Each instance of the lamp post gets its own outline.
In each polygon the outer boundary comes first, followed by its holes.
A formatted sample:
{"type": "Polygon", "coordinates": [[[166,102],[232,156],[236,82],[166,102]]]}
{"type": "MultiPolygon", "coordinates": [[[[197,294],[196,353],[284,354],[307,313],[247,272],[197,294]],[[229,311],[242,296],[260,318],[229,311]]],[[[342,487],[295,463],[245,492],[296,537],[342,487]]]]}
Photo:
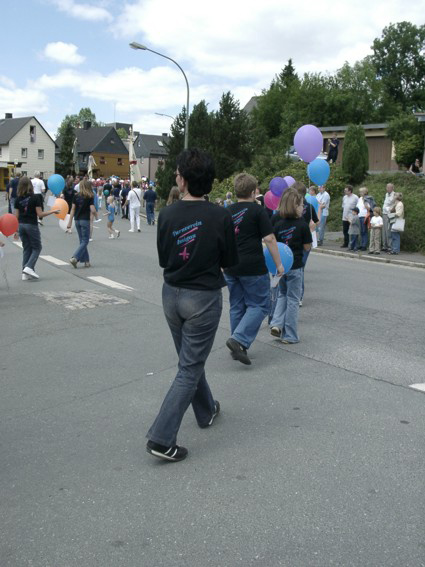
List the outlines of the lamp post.
{"type": "Polygon", "coordinates": [[[157,55],[169,60],[175,64],[179,68],[183,75],[186,83],[187,91],[186,117],[185,121],[184,144],[184,149],[188,149],[188,140],[189,126],[188,122],[189,118],[189,86],[187,78],[181,66],[173,59],[163,54],[153,50],[139,43],[135,42],[130,42],[130,47],[136,50],[144,50],[149,51],[157,55]]]}
{"type": "Polygon", "coordinates": [[[161,116],[167,117],[172,119],[173,121],[174,119],[174,117],[170,115],[162,113],[155,112],[156,115],[161,116]]]}

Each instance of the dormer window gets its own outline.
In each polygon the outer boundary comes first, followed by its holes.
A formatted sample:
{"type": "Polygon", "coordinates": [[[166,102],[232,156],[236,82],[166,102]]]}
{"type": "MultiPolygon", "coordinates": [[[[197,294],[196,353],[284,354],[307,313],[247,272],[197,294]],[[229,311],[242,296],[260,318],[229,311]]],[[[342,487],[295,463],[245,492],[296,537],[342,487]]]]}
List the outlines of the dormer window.
{"type": "Polygon", "coordinates": [[[159,140],[157,140],[157,144],[161,147],[163,147],[163,142],[159,140]]]}

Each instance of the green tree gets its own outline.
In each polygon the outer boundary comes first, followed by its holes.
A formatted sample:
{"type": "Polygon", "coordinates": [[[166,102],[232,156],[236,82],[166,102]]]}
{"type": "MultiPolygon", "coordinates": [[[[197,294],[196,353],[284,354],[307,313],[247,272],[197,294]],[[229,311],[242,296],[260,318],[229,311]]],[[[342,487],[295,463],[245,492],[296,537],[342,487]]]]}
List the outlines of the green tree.
{"type": "Polygon", "coordinates": [[[362,126],[358,125],[350,125],[347,129],[344,140],[342,163],[342,168],[343,172],[348,178],[351,183],[360,183],[365,177],[369,168],[368,149],[364,130],[362,126]]]}
{"type": "Polygon", "coordinates": [[[75,136],[74,129],[72,125],[69,123],[65,125],[63,134],[61,139],[60,156],[60,166],[57,168],[61,170],[58,172],[65,176],[72,173],[73,167],[73,147],[75,136]]]}
{"type": "Polygon", "coordinates": [[[126,130],[123,128],[118,128],[117,133],[121,139],[126,139],[128,138],[128,134],[126,130]]]}
{"type": "Polygon", "coordinates": [[[424,84],[425,68],[425,25],[418,26],[406,21],[395,24],[391,24],[383,30],[381,38],[376,38],[372,46],[373,54],[372,59],[377,71],[378,77],[382,79],[384,86],[389,97],[399,104],[402,109],[406,110],[414,108],[418,110],[425,108],[425,88],[424,84]]]}
{"type": "Polygon", "coordinates": [[[62,121],[58,129],[57,134],[57,138],[63,135],[67,124],[71,124],[75,128],[83,126],[84,121],[90,121],[92,127],[101,126],[104,124],[97,121],[96,116],[89,107],[84,107],[86,108],[81,108],[78,114],[66,115],[62,121]]]}
{"type": "Polygon", "coordinates": [[[208,112],[207,103],[203,100],[194,106],[189,118],[189,147],[195,147],[211,153],[212,147],[212,140],[213,114],[208,112]]]}
{"type": "Polygon", "coordinates": [[[177,157],[184,147],[184,129],[185,125],[186,109],[183,107],[182,111],[177,115],[171,127],[170,135],[165,144],[168,154],[163,166],[161,166],[157,169],[156,176],[158,184],[158,193],[161,199],[167,199],[170,190],[176,183],[175,174],[177,157]]]}
{"type": "Polygon", "coordinates": [[[413,163],[416,158],[421,158],[424,146],[424,126],[420,124],[412,113],[400,114],[391,120],[388,129],[388,134],[394,143],[395,149],[395,159],[398,165],[408,167],[413,163]]]}
{"type": "Polygon", "coordinates": [[[246,115],[240,108],[239,101],[236,101],[230,91],[223,94],[219,104],[219,110],[214,114],[213,129],[213,155],[215,162],[217,179],[221,180],[242,169],[249,165],[251,156],[250,152],[249,129],[248,119],[246,115]]]}

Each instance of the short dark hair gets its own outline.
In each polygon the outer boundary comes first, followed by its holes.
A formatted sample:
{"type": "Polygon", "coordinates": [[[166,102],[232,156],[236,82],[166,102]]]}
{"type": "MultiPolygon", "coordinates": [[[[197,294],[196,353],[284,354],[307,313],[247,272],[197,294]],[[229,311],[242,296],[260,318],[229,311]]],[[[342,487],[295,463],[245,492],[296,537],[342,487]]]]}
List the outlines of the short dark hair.
{"type": "Polygon", "coordinates": [[[346,189],[352,193],[353,193],[353,186],[348,184],[347,186],[346,184],[346,189]]]}
{"type": "Polygon", "coordinates": [[[236,176],[234,180],[235,193],[238,198],[249,198],[254,191],[257,187],[257,180],[252,175],[245,173],[241,173],[236,176]]]}
{"type": "Polygon", "coordinates": [[[354,207],[352,210],[358,214],[359,212],[359,208],[358,207],[354,207]]]}
{"type": "Polygon", "coordinates": [[[211,192],[213,183],[215,176],[215,168],[214,163],[210,155],[203,151],[195,148],[191,149],[186,149],[181,152],[177,158],[177,168],[181,177],[187,181],[188,185],[188,192],[195,197],[201,197],[211,192]]]}

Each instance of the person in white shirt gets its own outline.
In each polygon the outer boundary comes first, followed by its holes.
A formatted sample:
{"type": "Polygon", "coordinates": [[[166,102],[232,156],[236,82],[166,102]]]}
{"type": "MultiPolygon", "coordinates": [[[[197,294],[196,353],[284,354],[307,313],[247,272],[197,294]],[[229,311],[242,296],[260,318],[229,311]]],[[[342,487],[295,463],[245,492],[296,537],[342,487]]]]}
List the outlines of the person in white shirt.
{"type": "Polygon", "coordinates": [[[129,232],[135,232],[135,226],[137,226],[137,231],[141,233],[140,226],[140,210],[142,198],[142,193],[136,181],[133,181],[131,189],[127,195],[126,200],[123,206],[123,210],[125,210],[125,206],[129,203],[130,224],[131,228],[130,228],[129,232]]]}
{"type": "MultiPolygon", "coordinates": [[[[33,186],[33,191],[34,195],[38,195],[36,194],[42,195],[42,200],[44,200],[43,198],[43,194],[45,190],[45,186],[43,181],[40,179],[40,175],[41,175],[39,171],[35,171],[34,173],[34,177],[31,181],[33,186]]],[[[42,226],[43,226],[42,220],[38,219],[38,223],[42,226]]]]}
{"type": "Polygon", "coordinates": [[[392,210],[395,205],[395,195],[394,186],[391,182],[386,187],[386,192],[382,213],[383,219],[382,242],[382,251],[390,251],[392,248],[392,244],[391,227],[390,220],[388,215],[392,212],[392,210]]]}
{"type": "Polygon", "coordinates": [[[324,186],[319,186],[319,192],[316,198],[317,198],[319,204],[320,218],[318,230],[318,246],[322,246],[324,238],[326,224],[329,213],[330,197],[324,186]]]}
{"type": "Polygon", "coordinates": [[[368,236],[368,231],[366,223],[366,218],[369,212],[367,207],[365,198],[368,193],[367,187],[363,187],[358,190],[360,195],[356,206],[360,210],[358,215],[360,220],[361,233],[360,238],[360,245],[359,249],[363,251],[367,250],[368,236]]]}
{"type": "Polygon", "coordinates": [[[370,232],[370,241],[369,250],[368,254],[375,254],[379,255],[381,248],[381,238],[383,226],[383,220],[381,216],[381,208],[376,206],[373,210],[373,215],[370,220],[371,229],[370,232]]]}
{"type": "Polygon", "coordinates": [[[340,248],[348,248],[349,244],[349,237],[350,219],[352,214],[352,210],[356,207],[358,200],[358,196],[353,193],[353,187],[348,184],[344,190],[344,195],[342,203],[343,213],[342,212],[342,218],[344,241],[340,248]]]}

